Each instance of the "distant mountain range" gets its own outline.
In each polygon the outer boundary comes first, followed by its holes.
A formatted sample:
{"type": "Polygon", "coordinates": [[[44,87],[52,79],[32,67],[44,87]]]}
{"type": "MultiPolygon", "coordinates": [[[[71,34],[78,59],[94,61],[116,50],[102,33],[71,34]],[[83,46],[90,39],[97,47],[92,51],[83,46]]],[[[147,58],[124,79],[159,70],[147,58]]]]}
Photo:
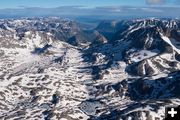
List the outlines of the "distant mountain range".
{"type": "Polygon", "coordinates": [[[156,6],[130,6],[107,6],[95,7],[75,6],[63,6],[52,8],[35,7],[19,6],[21,7],[13,8],[8,8],[0,9],[0,18],[15,18],[17,19],[23,17],[50,17],[48,16],[55,17],[63,17],[70,18],[82,21],[86,21],[99,20],[128,19],[151,17],[164,18],[180,18],[179,11],[180,11],[180,7],[174,7],[160,6],[162,7],[156,6]]]}

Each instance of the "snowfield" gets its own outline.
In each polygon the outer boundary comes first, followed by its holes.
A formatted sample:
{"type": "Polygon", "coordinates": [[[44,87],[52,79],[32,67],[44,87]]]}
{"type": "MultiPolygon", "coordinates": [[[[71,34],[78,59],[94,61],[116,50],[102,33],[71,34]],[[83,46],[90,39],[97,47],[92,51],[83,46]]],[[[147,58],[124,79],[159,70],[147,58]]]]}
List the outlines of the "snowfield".
{"type": "Polygon", "coordinates": [[[85,33],[75,22],[67,19],[51,18],[25,19],[4,20],[0,20],[0,120],[130,120],[134,119],[139,120],[163,120],[165,113],[164,105],[176,105],[180,104],[179,94],[180,82],[180,61],[179,57],[180,53],[180,46],[179,37],[180,21],[153,19],[143,19],[128,21],[107,23],[103,23],[89,34],[85,33]],[[112,39],[107,39],[103,33],[114,32],[112,39]],[[172,28],[179,34],[171,35],[172,28]],[[164,26],[170,31],[163,30],[164,26]],[[109,29],[107,24],[111,25],[109,29]],[[104,25],[108,28],[103,28],[104,25]],[[121,27],[124,27],[123,32],[121,27]]]}

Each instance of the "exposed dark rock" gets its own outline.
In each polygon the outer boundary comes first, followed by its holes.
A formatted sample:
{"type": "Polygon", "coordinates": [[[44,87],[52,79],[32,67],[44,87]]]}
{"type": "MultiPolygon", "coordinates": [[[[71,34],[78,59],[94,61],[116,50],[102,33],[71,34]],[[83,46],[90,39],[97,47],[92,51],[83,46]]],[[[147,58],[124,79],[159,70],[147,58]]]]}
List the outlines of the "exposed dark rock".
{"type": "Polygon", "coordinates": [[[175,59],[179,61],[180,61],[180,54],[176,53],[175,55],[175,59]]]}
{"type": "Polygon", "coordinates": [[[57,94],[53,94],[52,97],[52,101],[51,99],[52,104],[56,104],[55,105],[59,102],[59,98],[57,94]]]}
{"type": "Polygon", "coordinates": [[[35,54],[39,54],[43,53],[50,47],[52,47],[52,45],[50,45],[46,44],[43,48],[35,48],[35,50],[31,53],[35,54]]]}
{"type": "Polygon", "coordinates": [[[45,117],[44,116],[44,120],[51,120],[52,116],[53,116],[53,112],[51,110],[47,110],[42,113],[45,117]]]}

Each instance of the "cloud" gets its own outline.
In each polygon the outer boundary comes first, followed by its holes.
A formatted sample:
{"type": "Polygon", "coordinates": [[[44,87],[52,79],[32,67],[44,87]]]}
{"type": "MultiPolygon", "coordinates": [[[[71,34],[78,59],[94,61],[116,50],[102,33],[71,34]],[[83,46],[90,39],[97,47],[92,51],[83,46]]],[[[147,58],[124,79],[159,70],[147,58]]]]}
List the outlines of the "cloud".
{"type": "Polygon", "coordinates": [[[163,13],[163,10],[154,8],[141,8],[143,11],[148,12],[161,13],[163,13]]]}
{"type": "Polygon", "coordinates": [[[166,3],[166,0],[146,0],[146,3],[149,5],[162,5],[166,3]]]}

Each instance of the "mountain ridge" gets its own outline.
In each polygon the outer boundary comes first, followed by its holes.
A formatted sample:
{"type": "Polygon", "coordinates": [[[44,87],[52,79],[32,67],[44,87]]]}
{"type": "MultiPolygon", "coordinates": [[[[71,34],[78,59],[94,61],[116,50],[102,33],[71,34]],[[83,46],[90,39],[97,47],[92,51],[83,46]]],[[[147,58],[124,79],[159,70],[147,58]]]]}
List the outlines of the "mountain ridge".
{"type": "Polygon", "coordinates": [[[115,21],[104,21],[95,28],[87,30],[82,28],[77,22],[68,19],[50,18],[26,18],[22,19],[0,20],[0,54],[1,58],[0,67],[0,93],[0,119],[62,119],[75,120],[79,119],[86,120],[97,120],[134,119],[142,120],[147,119],[163,119],[164,115],[164,105],[176,105],[180,102],[179,97],[179,80],[180,62],[179,58],[180,50],[179,32],[180,28],[180,20],[174,19],[142,19],[115,21]]]}

